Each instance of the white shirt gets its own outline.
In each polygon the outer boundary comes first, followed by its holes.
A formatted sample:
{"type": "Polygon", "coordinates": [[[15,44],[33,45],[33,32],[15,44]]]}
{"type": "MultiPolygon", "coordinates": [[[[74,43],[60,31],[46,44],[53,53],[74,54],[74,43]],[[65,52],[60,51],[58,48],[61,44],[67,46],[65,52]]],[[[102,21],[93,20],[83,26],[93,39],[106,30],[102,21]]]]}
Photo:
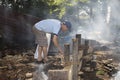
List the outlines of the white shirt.
{"type": "Polygon", "coordinates": [[[61,26],[61,22],[59,20],[53,19],[47,19],[40,21],[35,24],[35,27],[39,30],[49,33],[51,33],[58,34],[58,33],[60,30],[61,26]]]}

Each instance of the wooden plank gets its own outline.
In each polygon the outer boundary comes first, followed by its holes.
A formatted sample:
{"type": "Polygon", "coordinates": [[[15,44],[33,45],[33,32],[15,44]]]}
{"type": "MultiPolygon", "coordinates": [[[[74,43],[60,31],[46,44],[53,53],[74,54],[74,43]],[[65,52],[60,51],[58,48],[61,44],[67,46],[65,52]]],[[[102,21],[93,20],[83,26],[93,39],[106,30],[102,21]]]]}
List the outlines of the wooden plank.
{"type": "Polygon", "coordinates": [[[48,75],[49,79],[47,80],[72,80],[72,71],[73,73],[72,69],[72,65],[68,66],[67,65],[64,69],[58,70],[50,70],[48,71],[48,75]]]}
{"type": "Polygon", "coordinates": [[[72,75],[73,69],[73,65],[69,65],[71,66],[67,66],[63,69],[68,70],[69,74],[68,73],[69,76],[68,77],[69,79],[67,80],[72,80],[72,75]]]}
{"type": "Polygon", "coordinates": [[[73,41],[73,53],[72,51],[73,55],[73,75],[72,80],[78,80],[78,39],[72,39],[73,41]]]}
{"type": "Polygon", "coordinates": [[[68,71],[66,70],[49,70],[48,75],[49,73],[48,77],[49,75],[49,80],[68,80],[68,71]]]}

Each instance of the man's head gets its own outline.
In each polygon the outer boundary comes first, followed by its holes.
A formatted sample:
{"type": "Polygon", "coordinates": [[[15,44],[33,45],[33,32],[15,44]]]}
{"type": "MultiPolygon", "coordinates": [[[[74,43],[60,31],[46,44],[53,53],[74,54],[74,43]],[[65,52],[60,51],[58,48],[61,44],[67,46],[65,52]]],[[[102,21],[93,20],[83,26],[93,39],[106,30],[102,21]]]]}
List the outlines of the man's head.
{"type": "Polygon", "coordinates": [[[62,31],[68,31],[66,30],[71,31],[71,27],[72,27],[71,23],[69,21],[65,21],[63,22],[62,23],[62,31]]]}

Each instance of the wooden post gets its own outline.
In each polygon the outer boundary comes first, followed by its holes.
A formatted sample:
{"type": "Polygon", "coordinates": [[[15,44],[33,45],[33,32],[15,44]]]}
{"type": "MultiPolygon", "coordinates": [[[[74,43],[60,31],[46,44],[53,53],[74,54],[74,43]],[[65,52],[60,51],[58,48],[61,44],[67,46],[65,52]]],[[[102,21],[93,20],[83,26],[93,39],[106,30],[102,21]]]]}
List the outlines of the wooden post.
{"type": "Polygon", "coordinates": [[[73,75],[72,80],[78,80],[78,39],[72,39],[73,41],[73,47],[72,45],[73,49],[73,75]]]}
{"type": "Polygon", "coordinates": [[[85,48],[83,52],[83,55],[87,55],[89,46],[89,41],[87,40],[85,40],[85,48]]]}
{"type": "Polygon", "coordinates": [[[81,34],[76,34],[76,38],[78,39],[78,50],[80,48],[81,44],[81,34]]]}
{"type": "MultiPolygon", "coordinates": [[[[85,40],[85,48],[83,50],[83,57],[87,55],[88,54],[88,50],[89,46],[87,45],[89,45],[89,41],[87,40],[85,40]]],[[[83,68],[86,64],[86,60],[85,59],[81,60],[83,61],[81,67],[82,69],[80,70],[83,70],[83,68]]]]}
{"type": "MultiPolygon", "coordinates": [[[[78,63],[78,69],[79,73],[78,71],[79,77],[80,80],[81,78],[81,74],[82,64],[83,60],[82,59],[83,53],[81,49],[81,34],[76,34],[76,38],[78,39],[78,57],[79,55],[78,59],[79,63],[78,61],[79,65],[78,63]]],[[[83,72],[82,71],[82,73],[83,73],[83,72]]]]}
{"type": "Polygon", "coordinates": [[[78,39],[78,54],[79,58],[78,59],[79,63],[78,67],[79,65],[78,70],[80,71],[81,70],[82,60],[83,53],[81,51],[80,53],[81,43],[81,34],[76,34],[76,38],[78,39]]]}
{"type": "Polygon", "coordinates": [[[70,52],[70,44],[66,43],[64,46],[64,53],[65,63],[69,62],[70,52]]]}

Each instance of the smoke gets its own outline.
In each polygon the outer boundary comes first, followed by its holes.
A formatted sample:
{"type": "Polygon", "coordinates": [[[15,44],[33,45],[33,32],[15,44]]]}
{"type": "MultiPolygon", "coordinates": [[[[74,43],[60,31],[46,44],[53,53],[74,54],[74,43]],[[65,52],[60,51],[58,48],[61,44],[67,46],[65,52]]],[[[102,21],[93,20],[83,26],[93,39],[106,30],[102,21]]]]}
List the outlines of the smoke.
{"type": "Polygon", "coordinates": [[[120,78],[120,71],[118,72],[116,72],[118,73],[114,75],[115,77],[110,80],[119,80],[120,78]]]}
{"type": "Polygon", "coordinates": [[[100,42],[111,42],[115,40],[117,35],[118,35],[118,27],[116,28],[115,29],[116,25],[119,25],[119,20],[120,22],[119,15],[120,10],[119,7],[119,0],[99,0],[99,2],[95,3],[92,7],[92,18],[89,13],[90,13],[90,7],[84,5],[83,9],[78,7],[82,7],[80,5],[76,4],[75,9],[73,15],[66,14],[65,19],[67,19],[72,22],[73,26],[73,30],[71,34],[69,35],[74,36],[76,34],[82,34],[82,37],[86,39],[91,39],[96,40],[100,42]],[[74,16],[74,18],[71,16],[75,15],[77,16],[74,16]]]}
{"type": "Polygon", "coordinates": [[[48,80],[48,76],[45,74],[44,69],[46,65],[44,64],[39,64],[37,67],[37,68],[33,76],[33,80],[48,80]]]}

